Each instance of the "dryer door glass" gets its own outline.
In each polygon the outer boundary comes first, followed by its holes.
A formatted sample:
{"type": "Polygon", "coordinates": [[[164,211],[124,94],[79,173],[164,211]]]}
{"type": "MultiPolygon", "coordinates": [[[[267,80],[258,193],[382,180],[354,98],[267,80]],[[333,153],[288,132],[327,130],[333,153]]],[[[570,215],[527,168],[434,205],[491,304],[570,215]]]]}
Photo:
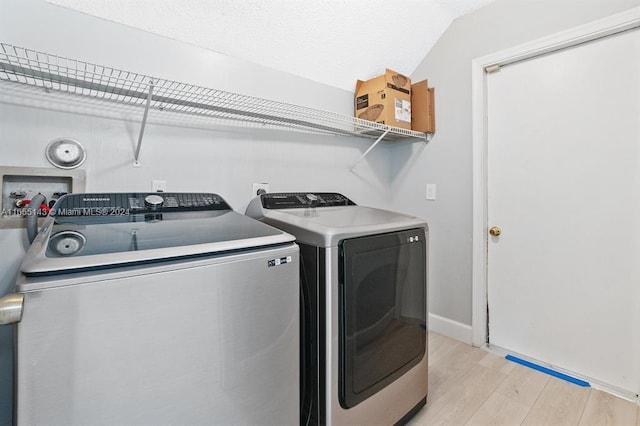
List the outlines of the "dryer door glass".
{"type": "Polygon", "coordinates": [[[426,235],[424,229],[415,229],[407,231],[356,238],[343,241],[340,245],[340,367],[339,375],[340,403],[345,408],[353,407],[391,383],[420,362],[426,351],[426,235]]]}

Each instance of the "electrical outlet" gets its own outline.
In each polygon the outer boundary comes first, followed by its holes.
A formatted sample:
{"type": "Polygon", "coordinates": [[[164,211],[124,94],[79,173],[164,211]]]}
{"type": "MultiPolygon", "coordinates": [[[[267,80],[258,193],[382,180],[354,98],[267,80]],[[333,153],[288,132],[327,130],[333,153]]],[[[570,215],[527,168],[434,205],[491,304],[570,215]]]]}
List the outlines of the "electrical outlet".
{"type": "Polygon", "coordinates": [[[152,192],[166,192],[167,188],[167,181],[165,180],[152,180],[152,183],[151,187],[152,192]]]}
{"type": "Polygon", "coordinates": [[[254,197],[263,193],[268,193],[269,191],[269,183],[264,182],[262,183],[253,183],[252,186],[252,192],[251,197],[254,197]]]}
{"type": "Polygon", "coordinates": [[[429,200],[436,200],[436,184],[426,184],[426,199],[429,200]]]}

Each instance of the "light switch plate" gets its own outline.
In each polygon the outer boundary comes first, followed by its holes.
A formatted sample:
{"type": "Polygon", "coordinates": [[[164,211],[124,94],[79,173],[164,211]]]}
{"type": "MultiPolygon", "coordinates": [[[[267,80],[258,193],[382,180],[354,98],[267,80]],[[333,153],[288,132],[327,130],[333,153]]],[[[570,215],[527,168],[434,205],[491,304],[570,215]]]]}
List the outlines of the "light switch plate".
{"type": "Polygon", "coordinates": [[[436,200],[436,184],[426,184],[426,199],[429,200],[436,200]]]}

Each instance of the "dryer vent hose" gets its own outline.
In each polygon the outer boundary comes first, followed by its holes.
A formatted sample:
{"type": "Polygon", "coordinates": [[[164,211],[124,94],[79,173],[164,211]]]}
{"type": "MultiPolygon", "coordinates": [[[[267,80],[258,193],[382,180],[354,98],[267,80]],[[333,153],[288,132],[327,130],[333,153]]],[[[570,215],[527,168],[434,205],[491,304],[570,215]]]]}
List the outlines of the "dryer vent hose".
{"type": "Polygon", "coordinates": [[[29,206],[27,212],[26,225],[28,238],[31,245],[35,238],[38,233],[38,214],[40,207],[46,200],[45,196],[39,193],[30,200],[29,206]]]}

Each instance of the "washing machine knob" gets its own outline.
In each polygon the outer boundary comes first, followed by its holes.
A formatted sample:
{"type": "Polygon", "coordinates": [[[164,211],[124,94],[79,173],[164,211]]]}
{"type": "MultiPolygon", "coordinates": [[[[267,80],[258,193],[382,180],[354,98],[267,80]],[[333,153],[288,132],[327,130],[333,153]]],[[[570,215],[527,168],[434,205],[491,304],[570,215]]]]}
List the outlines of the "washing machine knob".
{"type": "Polygon", "coordinates": [[[163,204],[164,200],[161,196],[154,194],[152,194],[145,197],[145,205],[150,208],[155,209],[163,204]]]}

